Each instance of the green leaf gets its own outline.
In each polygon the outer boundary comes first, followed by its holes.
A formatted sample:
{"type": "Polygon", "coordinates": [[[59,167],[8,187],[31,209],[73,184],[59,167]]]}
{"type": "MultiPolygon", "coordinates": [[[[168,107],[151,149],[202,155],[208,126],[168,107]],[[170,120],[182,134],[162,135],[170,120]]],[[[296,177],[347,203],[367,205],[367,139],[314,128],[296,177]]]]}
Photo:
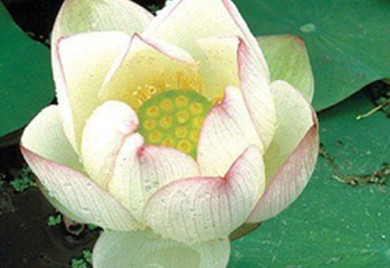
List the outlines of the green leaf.
{"type": "Polygon", "coordinates": [[[76,259],[74,257],[71,261],[71,267],[74,268],[88,268],[88,266],[87,262],[83,259],[76,259]]]}
{"type": "Polygon", "coordinates": [[[48,221],[47,222],[48,226],[55,226],[61,223],[62,219],[61,214],[56,214],[55,216],[51,215],[48,217],[48,221]]]}
{"type": "Polygon", "coordinates": [[[235,0],[244,18],[255,35],[293,34],[301,36],[305,41],[313,69],[316,85],[313,105],[318,111],[335,104],[344,99],[368,84],[376,80],[390,77],[390,18],[389,14],[390,6],[390,1],[383,0],[262,0],[235,0]]]}
{"type": "Polygon", "coordinates": [[[35,187],[36,185],[35,181],[34,181],[31,169],[27,166],[25,167],[23,167],[20,171],[20,173],[14,180],[10,181],[11,186],[13,187],[16,192],[23,192],[29,188],[31,187],[35,187]]]}
{"type": "MultiPolygon", "coordinates": [[[[383,162],[389,162],[390,142],[389,138],[390,128],[389,120],[383,112],[378,112],[363,120],[356,120],[357,116],[372,109],[373,105],[366,92],[361,92],[339,105],[320,114],[320,121],[323,150],[315,172],[307,188],[299,199],[285,211],[275,218],[265,222],[254,232],[232,243],[232,252],[229,267],[353,267],[390,267],[390,195],[388,187],[368,178],[380,176],[378,171],[383,170],[383,162]],[[368,181],[364,186],[351,186],[345,183],[349,177],[368,181]]],[[[390,181],[390,169],[385,176],[383,171],[381,177],[390,181]]]]}
{"type": "Polygon", "coordinates": [[[314,89],[314,79],[310,64],[309,58],[307,52],[304,42],[299,36],[289,35],[275,35],[271,36],[266,36],[258,37],[257,39],[267,61],[270,70],[271,78],[271,82],[280,79],[284,80],[288,82],[301,92],[306,99],[311,102],[313,97],[314,89]]]}
{"type": "Polygon", "coordinates": [[[49,52],[48,49],[41,44],[32,40],[20,29],[15,24],[2,3],[0,3],[0,23],[1,27],[0,34],[0,108],[0,116],[1,120],[0,127],[0,136],[3,136],[22,127],[28,123],[42,108],[50,103],[54,96],[54,86],[52,80],[49,52]]]}
{"type": "Polygon", "coordinates": [[[92,254],[90,250],[83,250],[82,253],[83,253],[83,257],[86,262],[90,264],[92,264],[92,254]]]}

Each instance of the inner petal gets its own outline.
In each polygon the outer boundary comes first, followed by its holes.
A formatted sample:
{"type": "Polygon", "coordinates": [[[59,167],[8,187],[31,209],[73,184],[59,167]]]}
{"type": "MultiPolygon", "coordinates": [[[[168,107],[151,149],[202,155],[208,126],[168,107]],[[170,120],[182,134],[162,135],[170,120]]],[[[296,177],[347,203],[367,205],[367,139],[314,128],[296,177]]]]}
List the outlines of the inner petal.
{"type": "Polygon", "coordinates": [[[200,56],[200,73],[203,82],[202,87],[202,93],[214,103],[216,103],[222,100],[224,93],[224,89],[228,86],[235,86],[239,87],[240,83],[238,74],[237,51],[239,43],[238,37],[210,37],[208,38],[202,38],[197,40],[197,44],[202,52],[200,56]]]}
{"type": "Polygon", "coordinates": [[[193,55],[174,45],[165,43],[159,40],[146,39],[138,35],[134,35],[126,53],[120,56],[105,79],[105,82],[99,94],[102,99],[107,100],[113,99],[123,101],[129,104],[134,110],[138,110],[145,102],[155,95],[162,92],[180,89],[190,89],[204,96],[215,105],[222,100],[225,88],[229,85],[239,86],[240,83],[238,73],[237,52],[239,37],[218,37],[202,38],[195,41],[199,52],[193,55]],[[192,56],[196,57],[195,61],[192,56]]]}
{"type": "Polygon", "coordinates": [[[195,158],[199,136],[203,122],[212,105],[205,97],[193,90],[171,90],[158,93],[142,104],[138,111],[138,116],[140,120],[139,132],[143,135],[147,144],[161,145],[174,148],[190,155],[195,158]]]}
{"type": "Polygon", "coordinates": [[[106,77],[104,85],[99,94],[101,98],[108,100],[109,99],[121,100],[129,104],[134,110],[138,110],[142,104],[153,96],[164,91],[176,89],[190,88],[201,93],[201,86],[202,82],[198,73],[198,65],[186,51],[174,46],[156,41],[146,40],[136,34],[133,37],[126,54],[118,58],[117,62],[106,77]]]}

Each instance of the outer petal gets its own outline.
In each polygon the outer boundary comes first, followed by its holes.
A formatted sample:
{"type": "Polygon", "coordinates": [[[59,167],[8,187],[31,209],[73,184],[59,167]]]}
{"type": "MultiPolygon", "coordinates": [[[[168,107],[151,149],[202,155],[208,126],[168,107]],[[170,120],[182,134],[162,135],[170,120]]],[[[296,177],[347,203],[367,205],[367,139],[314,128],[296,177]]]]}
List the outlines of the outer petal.
{"type": "Polygon", "coordinates": [[[271,74],[271,81],[278,80],[285,80],[301,92],[306,99],[311,103],[314,93],[314,78],[311,67],[308,53],[303,39],[298,36],[292,35],[273,35],[269,36],[263,36],[256,38],[266,58],[271,74]]]}
{"type": "Polygon", "coordinates": [[[52,47],[54,47],[60,37],[74,35],[79,33],[103,31],[120,31],[128,34],[132,34],[135,32],[142,32],[149,23],[153,19],[153,15],[142,7],[133,2],[124,0],[66,0],[62,6],[55,23],[53,30],[52,47]]]}
{"type": "Polygon", "coordinates": [[[47,192],[49,199],[54,205],[68,216],[84,222],[96,224],[100,226],[118,230],[128,230],[136,228],[137,224],[124,207],[116,200],[106,192],[101,189],[81,173],[82,168],[78,160],[78,157],[67,140],[63,132],[59,117],[59,111],[58,106],[53,105],[41,111],[27,127],[23,134],[21,142],[21,151],[27,162],[37,176],[47,192]]]}
{"type": "Polygon", "coordinates": [[[82,174],[68,167],[56,163],[50,160],[46,159],[23,147],[22,152],[27,162],[42,184],[48,191],[50,195],[60,202],[67,209],[79,219],[83,219],[84,222],[91,223],[110,229],[123,231],[136,229],[139,225],[124,207],[114,198],[95,184],[82,174]]]}
{"type": "Polygon", "coordinates": [[[73,169],[80,171],[82,170],[82,165],[80,164],[79,157],[73,149],[66,137],[60,120],[59,107],[55,105],[51,105],[40,112],[29,124],[24,131],[21,140],[21,145],[27,149],[43,157],[59,164],[71,167],[73,169]]]}
{"type": "Polygon", "coordinates": [[[269,87],[268,77],[263,74],[261,70],[261,66],[250,48],[242,40],[238,48],[238,53],[239,75],[241,83],[240,87],[242,90],[245,101],[255,127],[266,149],[267,148],[273,136],[275,129],[275,122],[276,118],[275,111],[275,106],[273,100],[272,94],[269,87]]]}
{"type": "Polygon", "coordinates": [[[267,190],[258,203],[248,220],[250,222],[256,222],[263,221],[276,215],[290,205],[299,195],[303,190],[307,183],[312,173],[318,154],[318,134],[317,120],[309,105],[305,100],[301,94],[285,82],[281,81],[276,81],[272,85],[277,107],[277,128],[274,139],[271,144],[265,155],[267,182],[267,190]]]}
{"type": "Polygon", "coordinates": [[[101,187],[106,188],[107,184],[111,178],[117,157],[118,153],[126,138],[134,132],[138,126],[138,118],[134,111],[125,103],[114,101],[107,101],[96,109],[88,120],[83,131],[82,150],[82,158],[85,169],[92,179],[101,187]]]}
{"type": "Polygon", "coordinates": [[[263,55],[254,37],[251,33],[236,7],[230,0],[177,0],[172,3],[163,9],[147,28],[144,33],[145,36],[152,36],[175,44],[187,50],[196,55],[198,50],[194,41],[199,38],[215,36],[240,36],[249,44],[261,67],[261,72],[268,75],[268,68],[263,55]]]}
{"type": "Polygon", "coordinates": [[[151,267],[159,267],[180,268],[184,267],[191,268],[225,268],[228,262],[230,253],[230,244],[227,238],[207,242],[199,243],[189,246],[173,240],[162,238],[149,230],[144,231],[130,232],[105,232],[98,240],[93,251],[93,267],[98,268],[151,267]]]}
{"type": "Polygon", "coordinates": [[[85,219],[81,218],[80,218],[69,210],[61,203],[55,198],[51,196],[46,188],[40,183],[38,183],[38,186],[40,190],[43,195],[55,209],[68,218],[71,219],[76,222],[83,223],[85,219]]]}
{"type": "Polygon", "coordinates": [[[218,238],[223,238],[227,236],[244,222],[263,192],[265,186],[264,167],[261,152],[255,147],[249,147],[237,161],[233,165],[230,170],[224,178],[206,177],[183,179],[167,185],[150,198],[145,208],[144,217],[147,224],[155,231],[161,234],[165,237],[190,244],[199,241],[206,241],[218,238]]]}
{"type": "Polygon", "coordinates": [[[318,130],[315,124],[307,133],[306,135],[299,145],[286,161],[280,168],[274,177],[271,183],[251,214],[247,221],[250,222],[257,222],[264,221],[278,214],[286,208],[298,197],[305,187],[314,169],[318,154],[318,130]]]}
{"type": "Polygon", "coordinates": [[[98,98],[98,93],[103,83],[104,78],[110,69],[117,56],[124,51],[129,42],[130,37],[122,33],[116,32],[102,32],[100,33],[92,33],[77,35],[72,37],[61,39],[58,44],[57,52],[53,57],[53,68],[57,91],[57,96],[61,112],[65,132],[73,147],[78,151],[81,140],[81,134],[85,121],[96,107],[102,103],[98,98]]]}
{"type": "Polygon", "coordinates": [[[100,96],[105,99],[118,99],[126,102],[136,109],[146,100],[155,94],[166,89],[187,89],[200,90],[200,84],[196,63],[188,53],[178,47],[155,40],[145,40],[138,35],[134,35],[131,40],[124,54],[119,56],[114,65],[106,77],[104,85],[100,92],[100,96]]]}
{"type": "MultiPolygon", "coordinates": [[[[315,123],[311,106],[304,98],[301,93],[296,90],[286,82],[279,79],[271,84],[272,93],[274,94],[276,109],[276,115],[277,117],[275,134],[271,143],[265,154],[266,171],[267,179],[272,178],[280,167],[299,144],[309,130],[315,123]]],[[[268,179],[267,186],[270,182],[268,179]]]]}
{"type": "Polygon", "coordinates": [[[243,152],[248,146],[253,145],[257,146],[262,152],[264,147],[259,138],[255,130],[252,122],[247,110],[241,93],[239,89],[232,87],[228,87],[225,93],[225,97],[222,103],[215,106],[213,108],[205,120],[200,136],[197,159],[203,176],[223,176],[229,169],[232,164],[243,152]]]}
{"type": "Polygon", "coordinates": [[[109,191],[119,198],[129,209],[138,220],[142,220],[142,214],[144,206],[149,197],[153,194],[160,188],[167,184],[179,179],[189,177],[198,176],[199,172],[196,162],[189,156],[174,149],[162,147],[150,146],[143,146],[143,139],[139,134],[135,134],[128,137],[125,141],[117,157],[112,179],[109,185],[109,191]]]}
{"type": "MultiPolygon", "coordinates": [[[[54,162],[67,166],[75,170],[82,171],[82,165],[80,164],[79,157],[73,149],[66,137],[60,121],[59,107],[55,105],[51,105],[40,112],[30,123],[24,130],[21,141],[21,145],[29,150],[34,152],[39,155],[54,162]]],[[[68,210],[57,200],[50,195],[44,187],[40,187],[41,191],[51,204],[64,215],[78,221],[83,221],[68,210]]]]}

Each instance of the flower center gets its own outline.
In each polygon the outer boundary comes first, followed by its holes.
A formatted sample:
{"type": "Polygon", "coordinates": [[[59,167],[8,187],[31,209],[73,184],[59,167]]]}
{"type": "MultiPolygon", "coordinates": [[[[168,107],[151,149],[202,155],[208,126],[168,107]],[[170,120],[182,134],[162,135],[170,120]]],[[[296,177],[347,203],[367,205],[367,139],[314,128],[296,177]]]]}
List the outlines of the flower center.
{"type": "Polygon", "coordinates": [[[142,104],[137,113],[141,123],[139,129],[140,134],[144,136],[145,140],[148,144],[161,145],[174,148],[190,155],[195,158],[198,141],[203,122],[212,105],[204,96],[192,90],[171,90],[158,93],[142,104]]]}

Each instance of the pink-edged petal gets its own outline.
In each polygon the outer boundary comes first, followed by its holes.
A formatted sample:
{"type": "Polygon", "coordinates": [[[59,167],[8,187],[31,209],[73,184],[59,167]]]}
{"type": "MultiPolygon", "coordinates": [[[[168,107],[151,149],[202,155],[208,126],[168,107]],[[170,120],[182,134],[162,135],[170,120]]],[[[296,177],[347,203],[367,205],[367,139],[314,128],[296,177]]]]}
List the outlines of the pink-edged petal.
{"type": "Polygon", "coordinates": [[[252,52],[259,61],[262,67],[261,69],[263,73],[264,74],[268,76],[269,76],[269,72],[268,65],[263,53],[260,48],[256,39],[251,32],[247,24],[240,13],[236,5],[230,0],[222,0],[223,4],[230,14],[238,27],[239,27],[243,34],[243,36],[241,36],[244,40],[249,46],[252,51],[252,52]]]}
{"type": "Polygon", "coordinates": [[[68,166],[73,169],[80,171],[82,170],[82,165],[80,164],[79,157],[75,151],[74,151],[65,134],[61,122],[59,108],[57,105],[52,105],[42,110],[28,125],[24,131],[21,140],[21,145],[31,151],[45,158],[62,165],[68,166]]]}
{"type": "Polygon", "coordinates": [[[257,132],[260,137],[265,148],[267,148],[271,141],[275,130],[275,120],[276,122],[275,106],[269,84],[269,77],[265,75],[261,70],[262,68],[249,46],[245,44],[245,42],[241,41],[238,50],[238,55],[239,75],[241,83],[240,87],[242,90],[247,107],[257,132]]]}
{"type": "Polygon", "coordinates": [[[189,53],[178,47],[161,41],[143,38],[135,33],[132,38],[124,53],[120,55],[105,78],[104,85],[100,91],[99,96],[104,99],[113,99],[125,101],[131,105],[134,109],[138,109],[142,103],[154,95],[164,90],[175,89],[187,89],[200,90],[200,85],[197,65],[189,53]]]}
{"type": "Polygon", "coordinates": [[[264,160],[266,164],[267,185],[269,185],[270,181],[284,162],[295,149],[309,130],[315,123],[311,106],[305,99],[302,94],[285,81],[277,80],[271,84],[271,89],[274,97],[276,108],[276,129],[271,143],[264,156],[264,160]]]}
{"type": "Polygon", "coordinates": [[[126,48],[129,42],[130,37],[123,33],[115,32],[95,32],[93,33],[81,34],[66,38],[62,38],[56,45],[56,53],[52,58],[53,73],[56,85],[57,96],[60,108],[61,116],[64,126],[64,130],[73,147],[78,151],[81,140],[81,136],[85,121],[91,114],[94,109],[103,102],[98,98],[98,93],[103,83],[105,77],[112,66],[115,60],[126,48]]]}
{"type": "Polygon", "coordinates": [[[57,16],[53,30],[52,45],[56,44],[59,38],[86,32],[111,31],[120,31],[128,34],[132,34],[135,32],[142,32],[149,23],[153,19],[153,15],[145,9],[132,1],[122,0],[65,0],[57,16]]]}
{"type": "Polygon", "coordinates": [[[274,138],[264,156],[266,167],[267,188],[265,193],[259,201],[248,221],[253,222],[263,221],[276,215],[283,210],[297,198],[303,190],[308,182],[315,165],[318,153],[318,142],[317,119],[309,104],[300,93],[287,83],[283,81],[277,81],[272,83],[271,87],[275,97],[275,101],[277,109],[277,126],[274,138]]]}
{"type": "Polygon", "coordinates": [[[278,170],[271,183],[251,214],[247,221],[250,222],[257,222],[264,221],[275,216],[288,207],[301,193],[307,184],[314,169],[318,154],[318,132],[317,125],[313,125],[299,145],[282,166],[278,170]]]}
{"type": "Polygon", "coordinates": [[[126,138],[134,132],[138,126],[138,118],[134,111],[125,103],[116,101],[107,101],[96,109],[88,120],[84,128],[81,150],[82,159],[85,170],[94,181],[103,188],[106,188],[109,181],[113,175],[113,171],[118,154],[126,138]]]}
{"type": "Polygon", "coordinates": [[[175,44],[189,51],[194,55],[198,55],[198,49],[195,45],[195,40],[203,37],[220,36],[240,36],[248,43],[261,67],[261,71],[265,74],[268,74],[268,67],[263,55],[254,37],[234,4],[229,0],[178,0],[172,2],[159,12],[157,16],[146,29],[144,33],[145,36],[152,36],[175,44]]]}
{"type": "Polygon", "coordinates": [[[159,189],[165,185],[182,178],[197,176],[199,175],[198,167],[195,161],[189,156],[181,152],[171,148],[144,145],[144,140],[139,134],[135,134],[126,138],[116,160],[113,175],[108,187],[110,192],[121,200],[138,220],[142,220],[142,214],[144,206],[149,197],[159,189]]]}
{"type": "MultiPolygon", "coordinates": [[[[42,157],[57,163],[71,168],[78,171],[82,171],[83,169],[82,165],[80,164],[79,157],[70,144],[66,137],[60,120],[59,107],[55,105],[51,105],[40,112],[29,124],[24,131],[21,140],[21,145],[29,150],[34,152],[42,157]]],[[[53,206],[63,214],[75,220],[79,220],[74,214],[69,212],[60,202],[48,194],[47,190],[43,187],[39,187],[44,195],[53,206]]]]}
{"type": "Polygon", "coordinates": [[[74,221],[79,223],[83,223],[84,219],[83,218],[79,218],[76,214],[73,213],[69,210],[61,203],[55,198],[51,196],[46,188],[44,187],[38,182],[38,184],[37,184],[41,192],[48,202],[58,211],[63,215],[68,218],[74,221]]]}
{"type": "Polygon", "coordinates": [[[200,74],[202,78],[202,94],[214,103],[223,98],[223,92],[228,85],[239,86],[238,68],[237,59],[237,50],[239,43],[239,37],[214,37],[216,36],[198,39],[197,38],[196,42],[201,50],[203,58],[200,61],[200,74]]]}
{"type": "Polygon", "coordinates": [[[230,244],[227,238],[188,245],[172,240],[163,238],[149,230],[128,232],[115,232],[111,231],[103,233],[97,242],[93,250],[93,268],[100,268],[150,267],[189,268],[225,268],[228,262],[230,253],[230,244]]]}
{"type": "Polygon", "coordinates": [[[296,35],[270,35],[266,36],[261,36],[256,38],[266,58],[270,71],[270,75],[271,81],[279,80],[283,80],[288,82],[301,92],[305,99],[311,102],[314,94],[314,78],[307,49],[306,50],[305,42],[302,38],[296,35]]]}
{"type": "Polygon", "coordinates": [[[183,179],[167,185],[154,194],[145,205],[144,218],[147,224],[151,229],[165,237],[189,244],[228,236],[231,232],[244,223],[246,219],[263,192],[265,184],[264,166],[261,153],[257,148],[252,146],[247,149],[235,162],[225,177],[203,177],[183,179]]]}
{"type": "Polygon", "coordinates": [[[257,146],[262,151],[265,149],[256,132],[248,112],[240,90],[234,87],[228,87],[225,92],[225,96],[222,102],[214,106],[205,120],[201,132],[198,147],[198,152],[197,159],[203,176],[224,176],[232,164],[243,152],[248,146],[253,145],[257,146]]]}
{"type": "Polygon", "coordinates": [[[65,166],[44,158],[27,149],[22,146],[21,150],[26,161],[37,176],[42,184],[48,191],[49,194],[57,200],[68,210],[79,219],[86,223],[91,223],[106,228],[116,230],[125,231],[137,229],[139,225],[126,209],[113,197],[80,172],[74,170],[65,166]]]}

